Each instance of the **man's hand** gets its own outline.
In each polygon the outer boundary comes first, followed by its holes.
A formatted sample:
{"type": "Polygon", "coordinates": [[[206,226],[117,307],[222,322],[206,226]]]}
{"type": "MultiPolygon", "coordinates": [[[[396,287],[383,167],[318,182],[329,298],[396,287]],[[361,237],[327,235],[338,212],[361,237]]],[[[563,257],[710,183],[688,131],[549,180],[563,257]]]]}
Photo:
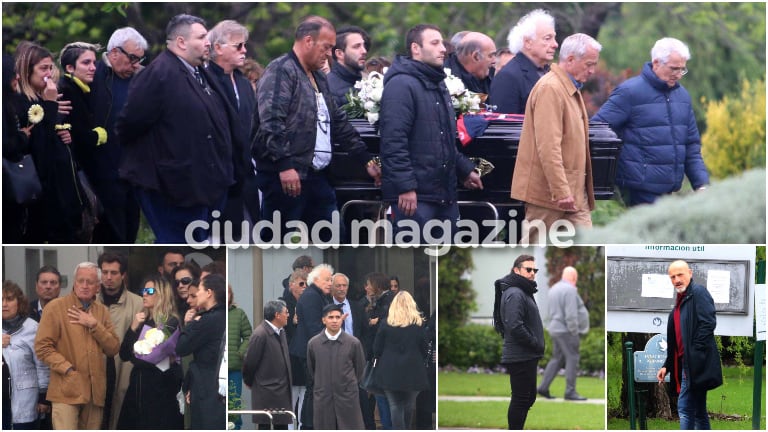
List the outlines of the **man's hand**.
{"type": "Polygon", "coordinates": [[[569,210],[576,210],[574,197],[572,195],[565,198],[561,199],[557,201],[558,208],[568,211],[569,210]]]}
{"type": "Polygon", "coordinates": [[[483,184],[480,175],[476,171],[472,171],[468,177],[465,180],[463,184],[465,188],[470,189],[476,189],[483,190],[483,184]]]}
{"type": "Polygon", "coordinates": [[[70,323],[77,324],[81,325],[87,328],[92,330],[97,326],[98,322],[96,318],[92,314],[90,311],[87,312],[80,309],[73,305],[67,312],[70,319],[70,323]]]}
{"type": "Polygon", "coordinates": [[[370,163],[366,166],[366,170],[368,174],[368,175],[374,179],[375,186],[380,187],[381,185],[381,169],[375,164],[370,164],[370,163]]]}
{"type": "MultiPolygon", "coordinates": [[[[70,114],[72,110],[72,108],[71,101],[67,100],[57,100],[58,108],[58,113],[64,116],[66,116],[70,114]]],[[[58,96],[59,98],[63,96],[64,95],[60,94],[58,96]]]]}
{"type": "Polygon", "coordinates": [[[657,379],[659,384],[662,384],[664,381],[667,371],[665,367],[662,367],[657,373],[657,379]]]}
{"type": "Polygon", "coordinates": [[[282,187],[283,192],[289,196],[294,197],[298,197],[301,193],[301,181],[298,172],[292,168],[284,171],[281,171],[279,175],[282,187]]]}
{"type": "Polygon", "coordinates": [[[417,207],[417,195],[415,190],[399,194],[398,207],[406,216],[412,216],[415,214],[417,207]]]}

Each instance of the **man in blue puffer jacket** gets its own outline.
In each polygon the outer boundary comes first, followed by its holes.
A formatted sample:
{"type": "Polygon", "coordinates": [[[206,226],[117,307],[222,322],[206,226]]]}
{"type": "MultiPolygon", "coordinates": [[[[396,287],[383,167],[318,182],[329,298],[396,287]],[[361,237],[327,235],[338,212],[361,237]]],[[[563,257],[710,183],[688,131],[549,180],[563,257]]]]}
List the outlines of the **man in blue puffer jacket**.
{"type": "Polygon", "coordinates": [[[684,174],[687,176],[694,190],[704,190],[709,183],[709,175],[701,154],[701,143],[689,93],[678,81],[688,72],[685,64],[690,58],[689,48],[682,42],[673,38],[662,38],[656,42],[651,51],[652,61],[645,64],[641,74],[626,81],[617,87],[592,120],[608,123],[624,141],[617,170],[616,184],[620,187],[625,203],[629,206],[654,202],[659,196],[677,191],[681,188],[684,174]]]}
{"type": "MultiPolygon", "coordinates": [[[[447,221],[451,232],[459,216],[457,200],[457,177],[470,189],[482,188],[480,177],[474,170],[474,164],[458,151],[456,145],[456,119],[450,96],[444,81],[446,77],[443,67],[446,52],[439,28],[431,25],[422,24],[410,29],[406,37],[406,46],[410,56],[398,56],[384,78],[384,88],[381,102],[380,121],[382,171],[382,192],[384,200],[392,203],[396,227],[403,228],[399,221],[414,220],[422,230],[429,220],[447,221]]],[[[431,238],[445,238],[443,232],[431,238]]],[[[424,231],[420,235],[424,243],[424,231]]]]}

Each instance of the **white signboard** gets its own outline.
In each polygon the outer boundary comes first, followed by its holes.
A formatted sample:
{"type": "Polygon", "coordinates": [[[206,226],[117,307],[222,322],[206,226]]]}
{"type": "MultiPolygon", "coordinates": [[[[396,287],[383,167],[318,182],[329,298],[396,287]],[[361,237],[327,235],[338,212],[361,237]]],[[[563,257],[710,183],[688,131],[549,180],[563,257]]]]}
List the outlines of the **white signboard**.
{"type": "Polygon", "coordinates": [[[642,278],[641,297],[673,298],[674,294],[674,288],[668,275],[658,274],[643,274],[642,278]]]}
{"type": "Polygon", "coordinates": [[[729,303],[730,271],[717,270],[709,270],[707,273],[707,288],[715,303],[729,303]]]}

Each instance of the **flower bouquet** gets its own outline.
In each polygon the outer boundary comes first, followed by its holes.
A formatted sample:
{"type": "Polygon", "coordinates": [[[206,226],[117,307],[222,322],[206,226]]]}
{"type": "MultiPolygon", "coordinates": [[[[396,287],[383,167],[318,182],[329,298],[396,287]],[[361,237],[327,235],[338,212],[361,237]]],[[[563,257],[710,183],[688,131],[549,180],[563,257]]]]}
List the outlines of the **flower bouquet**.
{"type": "Polygon", "coordinates": [[[348,101],[344,108],[350,118],[361,118],[365,117],[371,125],[375,124],[379,119],[380,103],[383,91],[383,75],[377,72],[373,71],[364,79],[356,82],[353,88],[347,93],[346,97],[348,101]]]}
{"type": "Polygon", "coordinates": [[[452,74],[450,69],[446,68],[444,70],[447,76],[445,80],[445,83],[451,96],[452,103],[454,108],[459,115],[471,112],[475,112],[480,110],[480,105],[482,101],[481,95],[467,90],[462,80],[458,77],[452,74]]]}
{"type": "Polygon", "coordinates": [[[171,334],[168,328],[154,328],[144,324],[138,340],[134,345],[134,354],[136,358],[153,364],[162,371],[167,370],[170,366],[170,358],[175,356],[175,348],[181,331],[177,329],[171,334]]]}

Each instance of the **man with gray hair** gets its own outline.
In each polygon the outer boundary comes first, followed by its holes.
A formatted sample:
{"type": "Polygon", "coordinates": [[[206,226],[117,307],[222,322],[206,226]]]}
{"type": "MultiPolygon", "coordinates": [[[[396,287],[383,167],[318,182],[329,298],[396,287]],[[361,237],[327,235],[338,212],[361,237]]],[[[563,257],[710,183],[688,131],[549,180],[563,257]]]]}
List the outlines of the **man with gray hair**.
{"type": "Polygon", "coordinates": [[[446,55],[445,67],[450,69],[452,74],[461,79],[468,91],[489,95],[493,76],[492,72],[496,61],[496,47],[493,39],[483,33],[475,32],[468,32],[463,36],[455,47],[455,52],[446,55]]]}
{"type": "Polygon", "coordinates": [[[148,44],[145,38],[132,27],[124,27],[114,31],[109,40],[101,61],[97,63],[94,79],[90,86],[95,125],[105,128],[108,140],[93,151],[82,152],[80,160],[83,169],[87,175],[104,209],[94,230],[93,241],[98,244],[107,244],[111,243],[130,244],[135,242],[139,226],[140,213],[138,203],[129,185],[118,177],[119,162],[121,158],[122,148],[116,137],[115,125],[118,115],[122,112],[128,93],[128,89],[133,77],[142,70],[148,44]]]}
{"type": "Polygon", "coordinates": [[[233,20],[224,20],[215,25],[209,32],[207,37],[210,43],[210,60],[207,65],[207,69],[220,84],[226,98],[237,115],[237,120],[234,125],[233,133],[241,138],[232,142],[241,146],[233,148],[233,164],[236,183],[228,191],[227,201],[222,218],[232,222],[232,238],[240,238],[242,233],[242,222],[259,218],[259,201],[257,192],[246,196],[247,185],[251,185],[251,191],[255,186],[255,172],[250,160],[250,148],[248,144],[256,106],[256,98],[249,81],[239,69],[245,64],[249,32],[244,26],[233,20]]]}
{"type": "Polygon", "coordinates": [[[564,399],[575,401],[583,401],[587,399],[577,393],[575,386],[580,357],[580,336],[585,335],[589,329],[589,317],[587,309],[577,291],[578,272],[574,267],[568,266],[563,269],[561,280],[552,286],[548,291],[547,298],[549,317],[549,324],[547,328],[553,344],[552,354],[544,372],[541,383],[537,389],[537,393],[549,399],[553,398],[549,391],[550,385],[561,368],[565,366],[566,386],[564,399]]]}
{"type": "Polygon", "coordinates": [[[602,46],[593,38],[585,34],[577,33],[566,38],[562,44],[558,63],[534,86],[527,103],[516,164],[512,179],[511,196],[525,203],[525,217],[531,232],[523,232],[521,243],[525,244],[538,233],[538,243],[545,243],[545,231],[558,221],[565,220],[575,225],[591,227],[591,211],[594,207],[594,197],[589,142],[589,121],[583,98],[579,90],[595,71],[602,46]]]}
{"type": "Polygon", "coordinates": [[[109,310],[96,299],[102,273],[96,263],[84,262],[75,267],[73,289],[70,295],[52,300],[45,308],[35,341],[35,352],[39,359],[49,366],[51,373],[47,397],[52,403],[52,419],[54,429],[80,430],[87,429],[100,429],[106,395],[106,364],[103,356],[114,357],[119,351],[120,343],[112,325],[109,310]]]}
{"type": "MultiPolygon", "coordinates": [[[[267,301],[264,307],[264,322],[255,328],[251,336],[246,354],[243,360],[243,381],[251,390],[253,410],[293,410],[291,402],[291,367],[286,336],[284,329],[288,322],[289,316],[286,303],[281,300],[267,301]]],[[[286,415],[275,415],[272,422],[274,429],[286,429],[292,418],[286,415]]],[[[270,423],[269,419],[263,415],[253,415],[253,422],[259,425],[259,429],[269,429],[270,423]]]]}
{"type": "Polygon", "coordinates": [[[660,196],[680,190],[685,175],[695,191],[705,190],[709,182],[709,175],[701,154],[701,142],[689,92],[678,82],[688,72],[687,63],[691,56],[688,48],[682,41],[672,38],[662,38],[656,42],[651,51],[651,61],[644,64],[640,75],[629,79],[617,87],[592,120],[608,123],[623,141],[623,147],[619,157],[616,179],[626,206],[654,203],[660,196]]]}
{"type": "Polygon", "coordinates": [[[220,84],[202,65],[209,57],[210,46],[204,21],[199,17],[183,14],[172,17],[166,29],[167,48],[132,82],[125,107],[117,121],[117,133],[123,147],[123,156],[120,167],[120,176],[132,185],[144,214],[159,243],[179,244],[205,240],[210,234],[204,227],[209,226],[216,213],[224,208],[229,187],[234,183],[233,160],[233,149],[241,148],[240,135],[236,133],[238,116],[225,97],[225,91],[220,84]]]}
{"type": "Polygon", "coordinates": [[[497,107],[497,111],[502,113],[521,114],[525,112],[526,102],[533,87],[540,78],[549,71],[549,65],[553,60],[558,44],[555,39],[555,20],[549,13],[541,9],[536,9],[521,18],[508,35],[508,42],[510,51],[514,56],[502,69],[498,69],[491,85],[490,98],[497,107]]]}

